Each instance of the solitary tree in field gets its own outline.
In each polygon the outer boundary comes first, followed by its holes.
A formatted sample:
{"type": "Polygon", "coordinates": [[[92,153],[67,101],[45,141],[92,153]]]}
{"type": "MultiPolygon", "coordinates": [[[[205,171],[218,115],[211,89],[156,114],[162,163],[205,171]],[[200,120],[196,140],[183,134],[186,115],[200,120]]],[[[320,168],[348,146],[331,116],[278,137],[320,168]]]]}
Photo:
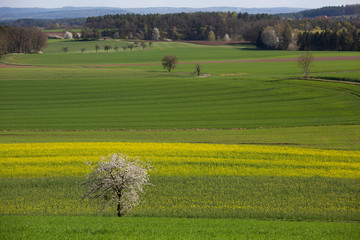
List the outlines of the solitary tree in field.
{"type": "Polygon", "coordinates": [[[311,53],[307,52],[306,52],[302,54],[301,54],[298,60],[298,64],[302,70],[304,74],[305,78],[308,78],[308,74],[309,74],[310,67],[313,61],[313,57],[311,53]]]}
{"type": "Polygon", "coordinates": [[[118,51],[118,46],[114,46],[114,49],[117,53],[118,51]]]}
{"type": "Polygon", "coordinates": [[[171,71],[174,67],[175,69],[178,59],[179,58],[173,55],[167,55],[163,57],[162,62],[163,67],[167,69],[169,73],[170,71],[171,73],[171,71]]]}
{"type": "Polygon", "coordinates": [[[106,50],[108,54],[109,49],[113,48],[109,45],[105,45],[104,48],[105,52],[106,50]]]}
{"type": "Polygon", "coordinates": [[[149,177],[148,172],[151,168],[149,164],[142,163],[136,158],[132,158],[128,156],[120,154],[112,154],[96,163],[89,163],[91,170],[86,179],[81,185],[86,189],[82,197],[105,204],[116,204],[117,208],[117,216],[119,217],[124,216],[127,212],[140,203],[140,193],[144,192],[144,186],[149,184],[149,177]]]}
{"type": "Polygon", "coordinates": [[[87,48],[81,48],[81,49],[82,55],[86,49],[87,48]]]}
{"type": "Polygon", "coordinates": [[[66,45],[65,47],[62,47],[62,51],[63,50],[65,54],[69,51],[69,49],[66,45]]]}
{"type": "Polygon", "coordinates": [[[97,53],[100,48],[100,46],[98,45],[95,46],[96,52],[97,53]]]}
{"type": "Polygon", "coordinates": [[[196,76],[200,76],[201,66],[200,64],[196,64],[195,67],[195,73],[198,75],[196,76]]]}

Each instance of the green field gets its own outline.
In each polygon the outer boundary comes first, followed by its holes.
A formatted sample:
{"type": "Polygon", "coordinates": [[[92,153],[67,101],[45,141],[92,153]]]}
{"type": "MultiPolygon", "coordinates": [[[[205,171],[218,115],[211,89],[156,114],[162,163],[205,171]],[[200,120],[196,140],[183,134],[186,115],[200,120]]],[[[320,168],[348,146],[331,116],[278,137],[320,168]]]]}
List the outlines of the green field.
{"type": "MultiPolygon", "coordinates": [[[[2,149],[0,184],[0,239],[62,239],[66,238],[131,239],[225,239],[358,239],[360,234],[359,160],[355,156],[360,149],[360,85],[344,83],[300,79],[302,73],[295,62],[266,62],[202,63],[202,74],[207,74],[201,78],[194,76],[195,62],[283,58],[298,58],[300,51],[257,51],[252,46],[240,45],[208,46],[175,42],[154,42],[152,48],[123,51],[121,47],[130,43],[116,40],[96,41],[50,40],[44,54],[8,55],[2,61],[9,64],[30,65],[34,67],[0,68],[0,140],[2,149]],[[156,187],[148,189],[144,204],[134,210],[131,217],[120,219],[114,218],[112,209],[108,209],[96,218],[97,210],[87,203],[79,202],[80,195],[75,186],[84,178],[70,171],[65,175],[68,164],[60,161],[60,157],[68,158],[70,169],[81,169],[82,156],[87,156],[86,147],[70,151],[66,148],[47,150],[47,145],[69,143],[118,143],[122,142],[143,143],[192,143],[175,154],[152,150],[158,158],[185,159],[183,163],[171,162],[167,165],[173,172],[166,175],[154,173],[151,179],[156,187]],[[268,145],[285,147],[256,155],[252,153],[236,154],[225,163],[215,162],[235,153],[215,150],[209,155],[204,151],[219,143],[224,148],[233,144],[266,149],[268,145]],[[170,74],[159,65],[162,57],[168,54],[178,55],[180,64],[170,74]],[[278,165],[282,172],[312,171],[311,175],[287,176],[274,172],[262,175],[260,171],[266,171],[278,165]],[[232,173],[220,174],[220,169],[231,168],[237,169],[258,169],[259,173],[240,175],[232,173]],[[200,143],[205,143],[192,161],[186,159],[189,155],[180,151],[190,151],[200,143]],[[45,143],[38,152],[29,150],[27,143],[45,143]],[[185,167],[199,169],[201,174],[179,174],[185,167]],[[107,54],[103,47],[107,44],[119,47],[118,53],[112,49],[107,54]],[[297,154],[282,152],[286,146],[296,147],[297,154]],[[327,170],[337,172],[336,176],[321,175],[327,170]],[[16,143],[19,149],[10,151],[10,143],[16,143]],[[31,170],[49,169],[31,176],[31,170]],[[71,50],[66,54],[60,49],[66,45],[71,50]],[[318,157],[311,156],[311,151],[321,151],[318,157]],[[239,164],[236,157],[250,161],[239,164]],[[95,44],[102,46],[95,54],[95,44]],[[83,55],[80,48],[87,48],[83,55]]],[[[360,60],[315,61],[309,75],[316,78],[355,82],[360,80],[360,60]]],[[[359,56],[359,52],[312,52],[315,57],[347,56],[359,56]]],[[[123,151],[127,150],[103,147],[91,156],[100,156],[110,151],[123,151]]],[[[146,158],[146,151],[141,156],[146,158]]]]}
{"type": "Polygon", "coordinates": [[[233,219],[196,219],[174,218],[111,218],[81,217],[51,216],[45,217],[35,216],[31,217],[27,216],[1,216],[0,235],[0,239],[94,239],[235,239],[348,239],[359,239],[358,223],[302,222],[264,221],[233,219]]]}

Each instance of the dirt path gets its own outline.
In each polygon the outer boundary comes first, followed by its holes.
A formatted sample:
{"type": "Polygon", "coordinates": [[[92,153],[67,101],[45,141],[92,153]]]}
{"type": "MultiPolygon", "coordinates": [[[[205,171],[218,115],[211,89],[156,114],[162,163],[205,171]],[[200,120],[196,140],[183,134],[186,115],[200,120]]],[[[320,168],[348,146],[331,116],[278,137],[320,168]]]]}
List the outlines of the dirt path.
{"type": "MultiPolygon", "coordinates": [[[[272,59],[256,59],[234,60],[212,61],[204,61],[184,62],[180,62],[177,64],[193,64],[220,63],[240,63],[263,62],[295,62],[299,59],[295,58],[274,58],[272,59]]],[[[142,66],[161,65],[161,63],[131,63],[127,64],[115,64],[93,65],[72,65],[74,68],[74,66],[83,67],[106,67],[129,66],[142,66]]],[[[335,61],[356,60],[360,60],[360,56],[338,56],[336,57],[316,57],[315,56],[314,61],[335,61]]],[[[7,68],[30,67],[55,67],[53,66],[44,66],[24,65],[8,64],[4,63],[0,63],[0,68],[7,68]]]]}
{"type": "Polygon", "coordinates": [[[343,83],[356,85],[360,85],[360,82],[345,81],[335,80],[325,79],[313,77],[311,77],[307,79],[305,78],[301,78],[304,80],[320,81],[329,82],[343,83]]]}

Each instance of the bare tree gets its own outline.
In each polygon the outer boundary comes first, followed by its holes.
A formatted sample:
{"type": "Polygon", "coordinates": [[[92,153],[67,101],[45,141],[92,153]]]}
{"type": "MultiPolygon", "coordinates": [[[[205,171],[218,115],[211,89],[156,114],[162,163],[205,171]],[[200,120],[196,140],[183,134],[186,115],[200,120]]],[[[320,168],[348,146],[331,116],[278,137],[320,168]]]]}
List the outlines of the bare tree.
{"type": "Polygon", "coordinates": [[[167,69],[169,73],[170,71],[171,73],[171,71],[174,67],[175,69],[178,59],[179,58],[173,55],[167,55],[163,57],[162,62],[163,67],[167,69]]]}
{"type": "Polygon", "coordinates": [[[81,49],[82,55],[86,49],[87,48],[81,48],[81,49]]]}
{"type": "Polygon", "coordinates": [[[65,47],[62,47],[62,51],[63,50],[65,54],[69,51],[69,49],[66,45],[65,47]]]}
{"type": "Polygon", "coordinates": [[[46,46],[47,40],[47,36],[40,29],[36,28],[12,27],[0,26],[0,51],[7,53],[34,53],[39,52],[46,46]]]}
{"type": "Polygon", "coordinates": [[[307,52],[306,52],[302,54],[301,54],[298,60],[298,64],[302,70],[304,74],[305,78],[308,78],[308,74],[309,74],[310,67],[313,61],[313,57],[311,53],[307,52]]]}
{"type": "Polygon", "coordinates": [[[116,204],[117,208],[117,216],[119,217],[124,216],[127,212],[140,203],[140,193],[144,192],[144,186],[149,184],[149,177],[148,172],[152,167],[148,164],[142,163],[136,158],[132,158],[128,156],[120,154],[113,154],[103,158],[98,163],[87,163],[91,167],[91,171],[87,176],[85,181],[80,185],[86,189],[82,197],[105,204],[116,204]]]}
{"type": "Polygon", "coordinates": [[[105,52],[106,50],[108,54],[109,49],[113,48],[109,45],[105,45],[104,48],[105,52]]]}
{"type": "Polygon", "coordinates": [[[100,46],[98,45],[95,46],[96,52],[97,53],[100,48],[100,46]]]}

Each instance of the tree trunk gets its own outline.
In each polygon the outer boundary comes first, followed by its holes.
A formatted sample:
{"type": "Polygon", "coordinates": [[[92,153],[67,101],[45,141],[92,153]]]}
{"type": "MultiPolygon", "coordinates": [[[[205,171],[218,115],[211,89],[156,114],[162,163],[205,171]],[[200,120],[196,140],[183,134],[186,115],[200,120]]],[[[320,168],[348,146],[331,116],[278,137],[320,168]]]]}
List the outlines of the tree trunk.
{"type": "Polygon", "coordinates": [[[123,216],[121,214],[121,206],[120,202],[118,202],[117,209],[117,216],[119,217],[123,216]]]}

